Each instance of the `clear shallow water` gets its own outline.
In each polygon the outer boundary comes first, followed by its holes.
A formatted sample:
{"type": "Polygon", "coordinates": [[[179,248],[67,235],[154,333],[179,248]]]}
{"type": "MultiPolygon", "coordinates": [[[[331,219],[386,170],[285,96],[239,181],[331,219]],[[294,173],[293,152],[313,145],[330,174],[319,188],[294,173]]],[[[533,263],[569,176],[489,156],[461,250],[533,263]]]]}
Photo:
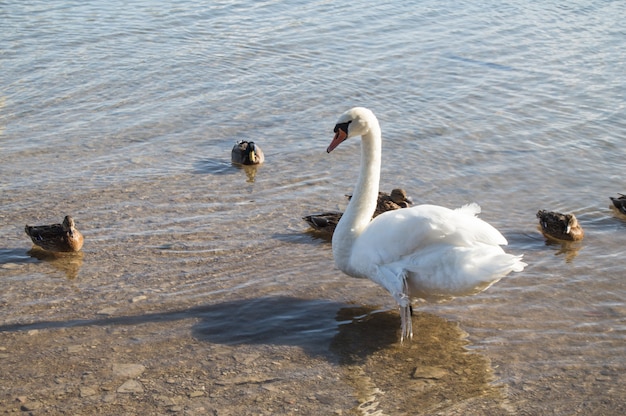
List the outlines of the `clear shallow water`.
{"type": "Polygon", "coordinates": [[[225,324],[198,333],[207,345],[286,345],[317,353],[328,350],[341,323],[335,313],[349,303],[384,310],[394,308],[391,297],[371,283],[344,277],[333,267],[329,244],[308,234],[301,216],[318,211],[343,208],[357,176],[358,142],[347,143],[328,156],[325,152],[337,115],[353,105],[369,106],[379,117],[384,132],[382,190],[403,186],[416,201],[455,206],[474,201],[483,207],[483,216],[509,239],[509,252],[524,254],[528,267],[475,296],[420,308],[433,316],[445,318],[468,333],[469,347],[491,361],[496,380],[505,385],[504,408],[522,411],[538,400],[558,413],[569,414],[596,400],[615,410],[625,395],[611,387],[623,383],[625,343],[624,222],[609,209],[609,197],[625,191],[622,177],[625,99],[624,5],[619,2],[536,4],[525,1],[468,5],[434,2],[421,4],[367,5],[356,11],[351,5],[328,2],[225,2],[208,5],[197,2],[60,2],[4,3],[0,83],[0,189],[1,193],[0,300],[5,335],[37,321],[73,324],[103,316],[128,317],[182,310],[181,321],[202,317],[206,307],[225,324]],[[86,237],[83,258],[40,260],[32,256],[22,225],[56,222],[71,213],[86,237]],[[535,227],[538,208],[576,213],[586,232],[585,240],[571,247],[547,244],[535,227]],[[252,171],[230,166],[229,149],[240,138],[253,138],[265,150],[267,163],[252,171]],[[235,304],[247,300],[259,303],[267,318],[258,321],[258,333],[239,327],[235,304]],[[302,323],[289,334],[276,336],[275,326],[292,326],[293,319],[302,323]],[[308,299],[293,315],[286,299],[308,299]],[[565,401],[560,394],[569,392],[579,399],[565,401]]]}

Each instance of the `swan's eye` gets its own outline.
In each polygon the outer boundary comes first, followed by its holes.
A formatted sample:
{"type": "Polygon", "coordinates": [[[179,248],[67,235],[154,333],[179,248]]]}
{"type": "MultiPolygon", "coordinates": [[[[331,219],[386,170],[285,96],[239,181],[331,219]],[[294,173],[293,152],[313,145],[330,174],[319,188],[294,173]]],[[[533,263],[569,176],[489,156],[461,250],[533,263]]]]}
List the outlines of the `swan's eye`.
{"type": "Polygon", "coordinates": [[[349,121],[344,123],[339,123],[335,126],[334,131],[334,133],[337,133],[338,130],[342,130],[343,132],[347,134],[348,132],[348,127],[352,120],[349,121]]]}

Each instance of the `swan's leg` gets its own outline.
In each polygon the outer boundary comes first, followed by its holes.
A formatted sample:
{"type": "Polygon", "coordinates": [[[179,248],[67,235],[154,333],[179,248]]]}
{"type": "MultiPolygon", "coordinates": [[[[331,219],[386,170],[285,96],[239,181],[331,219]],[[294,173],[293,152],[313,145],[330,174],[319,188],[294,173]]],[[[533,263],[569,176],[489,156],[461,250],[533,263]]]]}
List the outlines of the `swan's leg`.
{"type": "Polygon", "coordinates": [[[412,324],[410,304],[406,306],[400,306],[401,324],[401,344],[406,339],[411,340],[413,336],[412,324]]]}
{"type": "Polygon", "coordinates": [[[403,288],[403,292],[399,303],[400,307],[401,323],[401,343],[406,339],[410,340],[413,338],[412,319],[412,310],[409,293],[408,287],[406,279],[406,275],[404,272],[402,276],[403,288]]]}
{"type": "Polygon", "coordinates": [[[411,314],[412,316],[408,284],[407,283],[407,272],[404,270],[398,273],[389,268],[381,265],[378,269],[378,279],[375,280],[390,292],[400,307],[401,325],[401,342],[408,338],[410,340],[413,336],[411,314]]]}

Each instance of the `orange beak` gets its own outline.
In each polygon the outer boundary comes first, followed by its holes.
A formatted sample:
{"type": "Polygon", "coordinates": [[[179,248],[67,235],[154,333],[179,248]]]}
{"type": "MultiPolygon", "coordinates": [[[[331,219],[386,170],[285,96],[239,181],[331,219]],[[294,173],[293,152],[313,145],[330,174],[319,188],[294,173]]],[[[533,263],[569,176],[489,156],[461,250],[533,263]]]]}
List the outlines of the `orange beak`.
{"type": "Polygon", "coordinates": [[[333,150],[347,138],[347,133],[341,129],[339,128],[338,128],[333,139],[327,149],[327,153],[329,153],[333,150]]]}

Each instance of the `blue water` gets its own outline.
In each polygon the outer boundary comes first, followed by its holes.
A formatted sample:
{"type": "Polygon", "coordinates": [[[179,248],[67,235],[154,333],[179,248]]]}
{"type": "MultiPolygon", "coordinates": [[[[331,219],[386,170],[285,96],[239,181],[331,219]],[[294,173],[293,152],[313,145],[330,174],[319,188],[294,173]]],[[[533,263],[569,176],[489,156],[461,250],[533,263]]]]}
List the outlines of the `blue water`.
{"type": "MultiPolygon", "coordinates": [[[[626,190],[623,178],[626,99],[625,3],[617,1],[575,2],[396,2],[392,4],[280,1],[205,2],[193,1],[56,1],[1,3],[0,66],[0,231],[4,237],[0,250],[0,326],[14,330],[20,324],[96,319],[97,312],[110,307],[121,317],[146,309],[153,311],[188,310],[247,299],[288,296],[318,300],[323,307],[351,303],[393,310],[393,298],[370,282],[348,279],[333,267],[329,244],[306,233],[302,215],[345,207],[344,194],[351,193],[358,169],[358,142],[348,143],[329,155],[325,153],[337,116],[355,104],[371,108],[381,120],[384,139],[381,190],[404,187],[415,201],[455,207],[473,201],[483,206],[483,216],[509,239],[508,251],[526,256],[527,270],[502,280],[481,295],[418,308],[457,323],[469,334],[470,346],[493,362],[496,376],[507,388],[506,405],[521,412],[532,399],[561,414],[576,413],[587,400],[624,403],[625,394],[608,387],[624,383],[626,316],[623,268],[625,220],[611,211],[609,197],[626,190]],[[26,253],[31,247],[23,225],[60,222],[65,214],[73,214],[85,236],[84,258],[43,261],[26,253]],[[549,245],[537,231],[536,212],[539,208],[575,213],[586,232],[585,240],[574,246],[549,245]],[[266,153],[266,164],[247,171],[230,165],[230,147],[242,138],[253,139],[266,153]],[[541,390],[568,368],[573,381],[608,369],[609,375],[571,390],[580,400],[562,402],[567,389],[541,390]],[[67,283],[78,289],[80,299],[68,299],[67,283]],[[141,303],[127,302],[137,296],[147,296],[141,303]]],[[[332,315],[321,320],[318,308],[310,306],[321,325],[270,340],[262,328],[292,321],[287,312],[259,321],[260,343],[318,345],[339,325],[332,315]]],[[[235,326],[222,325],[214,340],[230,345],[242,339],[235,326]]]]}

